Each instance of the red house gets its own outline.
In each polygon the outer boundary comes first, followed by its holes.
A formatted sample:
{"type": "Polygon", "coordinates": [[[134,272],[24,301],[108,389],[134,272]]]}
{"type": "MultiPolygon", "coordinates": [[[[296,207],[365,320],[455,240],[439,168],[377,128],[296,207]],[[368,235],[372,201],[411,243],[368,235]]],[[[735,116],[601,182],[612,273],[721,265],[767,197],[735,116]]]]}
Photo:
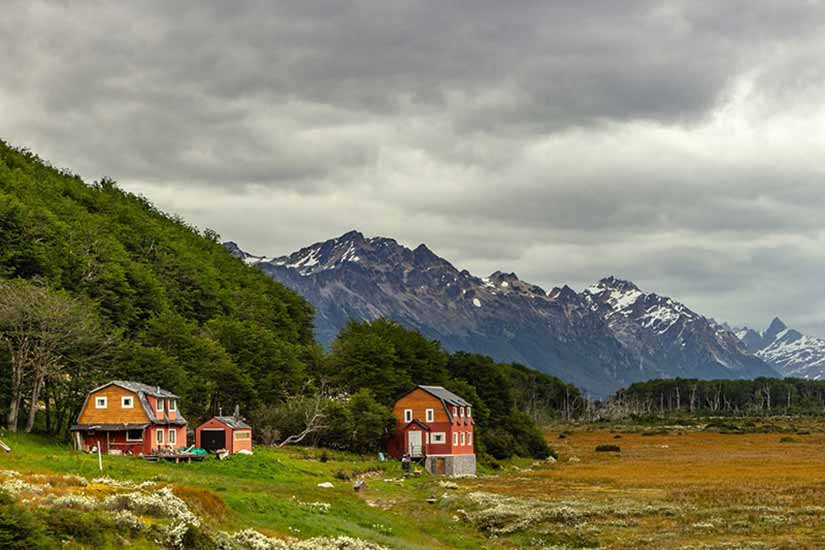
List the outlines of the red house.
{"type": "Polygon", "coordinates": [[[186,421],[178,409],[178,396],[161,388],[130,381],[113,381],[89,391],[75,425],[71,427],[75,448],[87,451],[99,445],[102,452],[113,454],[150,454],[160,449],[176,449],[186,447],[186,421]]]}
{"type": "Polygon", "coordinates": [[[462,475],[474,475],[476,471],[476,460],[474,452],[474,424],[471,404],[462,398],[440,386],[417,386],[417,387],[400,397],[393,408],[393,413],[398,422],[395,435],[389,446],[389,454],[398,458],[406,454],[412,458],[423,462],[426,469],[432,473],[455,476],[462,475]]]}

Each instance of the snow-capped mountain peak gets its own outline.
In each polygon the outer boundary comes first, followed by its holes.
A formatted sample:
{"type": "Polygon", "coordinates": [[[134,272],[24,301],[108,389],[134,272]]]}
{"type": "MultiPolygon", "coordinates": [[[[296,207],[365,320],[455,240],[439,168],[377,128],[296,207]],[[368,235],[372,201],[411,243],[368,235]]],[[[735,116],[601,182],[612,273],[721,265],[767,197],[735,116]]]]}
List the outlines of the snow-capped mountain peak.
{"type": "Polygon", "coordinates": [[[815,379],[825,379],[825,340],[805,335],[794,329],[790,328],[780,319],[776,316],[765,331],[759,332],[747,327],[737,328],[735,333],[751,351],[763,359],[785,376],[815,379]]]}

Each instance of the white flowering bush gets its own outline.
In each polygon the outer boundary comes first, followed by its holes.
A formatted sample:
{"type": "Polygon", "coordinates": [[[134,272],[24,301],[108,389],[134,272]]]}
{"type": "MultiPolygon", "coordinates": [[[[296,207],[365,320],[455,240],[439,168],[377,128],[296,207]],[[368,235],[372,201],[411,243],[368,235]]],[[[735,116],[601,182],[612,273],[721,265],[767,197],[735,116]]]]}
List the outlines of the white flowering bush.
{"type": "Polygon", "coordinates": [[[343,537],[328,538],[322,537],[299,541],[286,541],[268,537],[253,529],[246,529],[232,534],[221,533],[216,543],[219,550],[387,550],[383,546],[373,543],[349,537],[343,537]]]}
{"type": "Polygon", "coordinates": [[[189,510],[185,502],[176,496],[169,487],[165,487],[152,493],[133,492],[114,495],[107,497],[104,502],[104,508],[114,511],[121,510],[127,510],[134,513],[172,519],[174,522],[189,525],[200,526],[200,519],[189,510]]]}
{"type": "Polygon", "coordinates": [[[46,504],[50,505],[52,508],[59,509],[93,510],[98,508],[100,503],[97,499],[83,495],[70,494],[68,495],[56,497],[51,495],[46,500],[46,504]]]}
{"type": "Polygon", "coordinates": [[[43,494],[43,487],[26,482],[18,477],[9,477],[0,484],[0,489],[14,496],[17,496],[23,493],[37,494],[35,495],[43,494]]]}
{"type": "Polygon", "coordinates": [[[113,513],[112,517],[115,524],[121,531],[129,531],[135,533],[137,533],[143,530],[145,526],[142,520],[135,514],[127,510],[121,510],[113,513]]]}
{"type": "Polygon", "coordinates": [[[298,501],[298,505],[302,507],[317,513],[323,514],[327,514],[331,509],[331,504],[324,502],[304,502],[298,501]]]}
{"type": "Polygon", "coordinates": [[[107,476],[102,476],[92,480],[92,483],[106,485],[114,487],[141,490],[151,488],[156,486],[156,482],[148,480],[141,483],[136,483],[126,480],[117,480],[107,476]]]}

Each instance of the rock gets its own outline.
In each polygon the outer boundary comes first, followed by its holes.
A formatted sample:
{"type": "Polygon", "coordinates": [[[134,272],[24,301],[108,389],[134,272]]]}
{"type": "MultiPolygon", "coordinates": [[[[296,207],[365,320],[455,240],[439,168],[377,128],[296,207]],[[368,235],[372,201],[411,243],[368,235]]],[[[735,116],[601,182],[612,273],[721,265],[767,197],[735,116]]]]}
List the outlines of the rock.
{"type": "Polygon", "coordinates": [[[252,451],[245,449],[241,449],[243,450],[240,450],[235,454],[246,455],[250,456],[254,454],[253,453],[252,451]]]}
{"type": "Polygon", "coordinates": [[[321,482],[323,483],[319,483],[317,486],[321,488],[334,488],[334,485],[330,482],[321,482]]]}
{"type": "Polygon", "coordinates": [[[557,461],[556,457],[550,456],[546,458],[545,462],[552,464],[556,463],[557,461]]]}
{"type": "Polygon", "coordinates": [[[568,462],[575,463],[581,462],[581,459],[577,457],[570,457],[568,460],[568,462]]]}

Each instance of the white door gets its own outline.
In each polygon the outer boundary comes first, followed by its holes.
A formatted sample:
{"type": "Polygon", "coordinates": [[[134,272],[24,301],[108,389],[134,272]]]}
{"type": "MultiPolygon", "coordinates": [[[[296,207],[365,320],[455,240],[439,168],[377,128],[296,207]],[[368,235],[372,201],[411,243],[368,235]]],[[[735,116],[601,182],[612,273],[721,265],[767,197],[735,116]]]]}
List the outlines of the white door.
{"type": "Polygon", "coordinates": [[[422,455],[423,448],[422,443],[422,431],[408,431],[408,446],[409,454],[414,457],[417,457],[422,455]]]}

